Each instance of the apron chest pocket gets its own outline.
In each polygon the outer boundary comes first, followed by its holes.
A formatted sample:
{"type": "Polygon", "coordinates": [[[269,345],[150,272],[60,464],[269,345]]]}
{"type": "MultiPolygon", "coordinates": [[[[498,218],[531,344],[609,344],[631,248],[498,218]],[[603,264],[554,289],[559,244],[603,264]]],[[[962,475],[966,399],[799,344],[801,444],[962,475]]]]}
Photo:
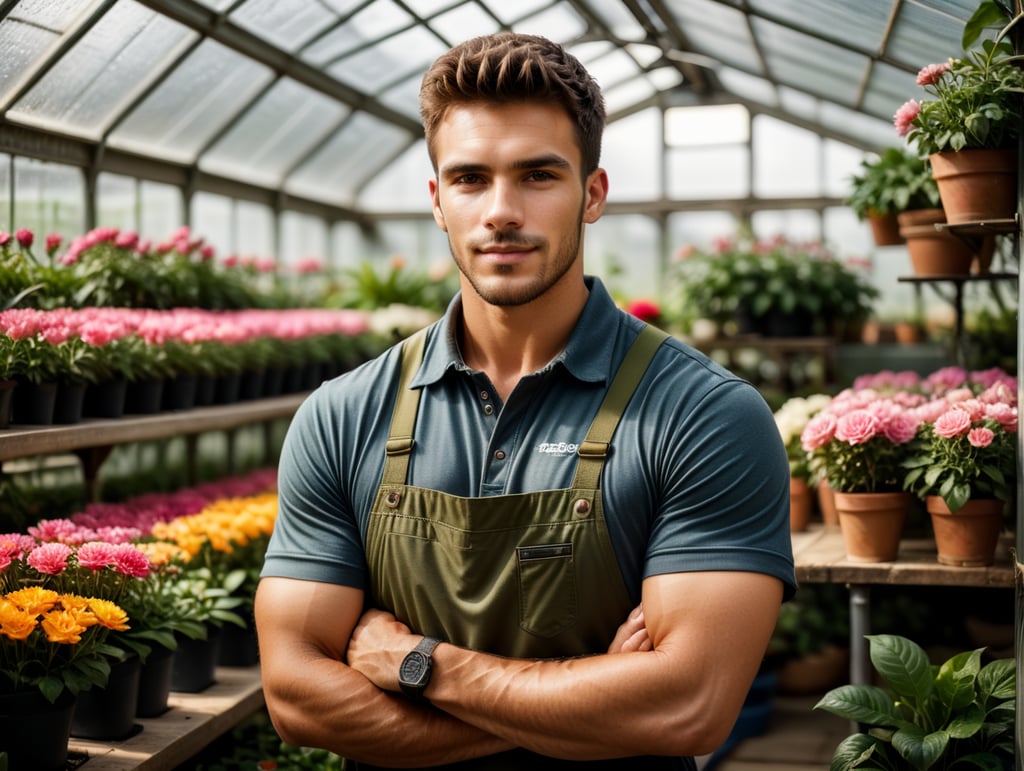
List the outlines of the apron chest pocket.
{"type": "Polygon", "coordinates": [[[529,633],[544,637],[553,637],[572,627],[576,623],[577,607],[577,592],[572,543],[517,546],[517,568],[518,574],[520,627],[529,633]]]}

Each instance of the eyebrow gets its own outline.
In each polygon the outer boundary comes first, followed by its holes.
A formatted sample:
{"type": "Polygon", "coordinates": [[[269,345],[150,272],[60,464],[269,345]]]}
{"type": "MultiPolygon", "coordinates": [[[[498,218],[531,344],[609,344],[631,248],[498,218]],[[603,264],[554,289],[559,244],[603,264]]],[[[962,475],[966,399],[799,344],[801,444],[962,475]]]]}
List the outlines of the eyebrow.
{"type": "MultiPolygon", "coordinates": [[[[513,170],[525,170],[554,167],[561,168],[570,168],[570,162],[558,154],[547,154],[515,161],[512,165],[513,170]]],[[[441,167],[440,175],[448,177],[466,174],[484,172],[490,170],[491,166],[481,163],[455,163],[441,167]]]]}

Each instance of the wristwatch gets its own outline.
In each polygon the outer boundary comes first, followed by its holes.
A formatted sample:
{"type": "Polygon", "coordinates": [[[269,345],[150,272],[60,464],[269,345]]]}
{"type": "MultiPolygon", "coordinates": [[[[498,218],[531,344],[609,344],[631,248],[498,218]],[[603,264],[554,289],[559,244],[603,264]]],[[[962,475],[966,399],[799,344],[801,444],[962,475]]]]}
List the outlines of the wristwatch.
{"type": "Polygon", "coordinates": [[[426,701],[423,692],[429,684],[432,668],[432,652],[442,641],[436,638],[424,637],[404,658],[400,667],[398,681],[402,692],[409,698],[420,701],[426,701]]]}

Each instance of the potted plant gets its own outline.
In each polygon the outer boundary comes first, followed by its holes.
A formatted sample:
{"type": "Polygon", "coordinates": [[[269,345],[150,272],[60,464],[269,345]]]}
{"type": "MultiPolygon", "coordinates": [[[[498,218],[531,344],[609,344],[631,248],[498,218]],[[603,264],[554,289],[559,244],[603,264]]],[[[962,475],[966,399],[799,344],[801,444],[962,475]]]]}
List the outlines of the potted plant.
{"type": "Polygon", "coordinates": [[[911,496],[902,489],[903,473],[901,464],[906,457],[909,442],[914,438],[920,420],[904,401],[873,388],[851,389],[840,392],[821,412],[809,420],[801,435],[802,448],[810,455],[811,468],[826,479],[833,493],[849,560],[867,562],[890,561],[896,558],[911,496]]]}
{"type": "Polygon", "coordinates": [[[1022,116],[1021,95],[1024,91],[1024,70],[1018,66],[1009,33],[1024,15],[1013,15],[1008,5],[997,0],[984,0],[965,26],[962,41],[965,51],[964,57],[922,67],[916,81],[931,98],[920,101],[910,100],[899,109],[894,119],[898,133],[916,145],[920,154],[928,159],[938,184],[947,221],[953,223],[1011,218],[1016,210],[1017,147],[1022,116]],[[994,39],[987,39],[973,48],[983,31],[997,23],[1002,26],[994,39]]]}
{"type": "Polygon", "coordinates": [[[804,530],[809,524],[813,510],[812,487],[812,474],[808,455],[801,445],[801,435],[809,420],[829,403],[831,397],[826,394],[816,394],[806,397],[791,397],[774,414],[775,422],[784,444],[789,462],[790,476],[790,508],[791,530],[795,532],[804,530]]]}
{"type": "Polygon", "coordinates": [[[851,191],[846,201],[861,221],[866,220],[871,225],[876,245],[882,246],[902,244],[904,240],[899,231],[897,215],[907,210],[937,209],[940,205],[938,188],[925,162],[915,154],[904,148],[890,147],[878,155],[861,161],[861,172],[851,176],[851,191]]]}
{"type": "Polygon", "coordinates": [[[1014,763],[1015,692],[1015,662],[1011,659],[998,659],[982,665],[983,648],[960,653],[934,667],[921,647],[907,638],[895,635],[869,635],[870,659],[886,687],[866,684],[848,684],[829,691],[814,707],[855,721],[868,730],[850,735],[836,748],[831,765],[832,771],[845,771],[858,768],[897,771],[923,771],[961,767],[1010,770],[1014,763]]]}
{"type": "Polygon", "coordinates": [[[994,382],[976,395],[969,386],[956,387],[928,404],[929,416],[919,427],[910,455],[903,463],[906,473],[904,487],[924,500],[932,521],[939,563],[966,566],[988,565],[992,563],[1003,521],[1006,504],[1015,490],[1017,414],[1016,395],[1009,376],[992,376],[994,382]]]}

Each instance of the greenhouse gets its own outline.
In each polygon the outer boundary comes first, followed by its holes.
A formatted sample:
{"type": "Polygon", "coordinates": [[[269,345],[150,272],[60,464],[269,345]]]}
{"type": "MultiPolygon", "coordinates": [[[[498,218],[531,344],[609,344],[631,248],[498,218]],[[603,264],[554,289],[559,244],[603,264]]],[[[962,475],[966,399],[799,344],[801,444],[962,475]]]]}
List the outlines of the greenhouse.
{"type": "Polygon", "coordinates": [[[1019,293],[1024,7],[1017,0],[0,0],[0,768],[9,771],[345,767],[746,769],[1020,767],[1015,706],[1020,622],[1019,293]],[[945,540],[969,520],[988,528],[965,545],[945,540]],[[55,712],[55,736],[34,731],[55,712]],[[477,38],[450,67],[447,52],[477,38]]]}

